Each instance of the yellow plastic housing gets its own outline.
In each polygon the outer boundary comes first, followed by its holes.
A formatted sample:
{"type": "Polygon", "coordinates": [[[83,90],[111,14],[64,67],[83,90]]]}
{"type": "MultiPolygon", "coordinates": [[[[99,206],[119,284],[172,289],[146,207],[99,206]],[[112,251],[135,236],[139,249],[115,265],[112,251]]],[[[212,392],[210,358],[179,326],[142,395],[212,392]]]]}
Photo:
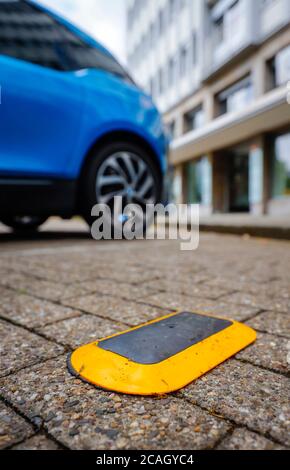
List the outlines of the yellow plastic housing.
{"type": "MultiPolygon", "coordinates": [[[[71,372],[83,380],[103,389],[126,394],[150,396],[167,394],[181,389],[231,357],[252,343],[256,340],[256,332],[248,326],[233,321],[230,326],[173,356],[156,364],[139,364],[115,353],[102,349],[98,346],[101,340],[81,347],[72,353],[68,360],[68,365],[71,372]]],[[[146,323],[146,325],[154,324],[179,313],[175,312],[162,318],[146,323]]],[[[144,324],[121,333],[124,334],[144,327],[144,324]]],[[[121,334],[119,333],[106,339],[112,338],[121,334]]]]}

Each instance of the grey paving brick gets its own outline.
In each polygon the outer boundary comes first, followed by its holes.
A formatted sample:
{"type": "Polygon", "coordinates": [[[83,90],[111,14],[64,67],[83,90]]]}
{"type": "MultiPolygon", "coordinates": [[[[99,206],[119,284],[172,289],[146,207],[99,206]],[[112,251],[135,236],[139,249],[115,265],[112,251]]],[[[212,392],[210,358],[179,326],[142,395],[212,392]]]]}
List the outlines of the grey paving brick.
{"type": "Polygon", "coordinates": [[[2,292],[1,295],[0,316],[19,324],[31,328],[40,327],[57,321],[78,316],[81,314],[77,310],[60,306],[44,300],[40,300],[28,295],[17,294],[11,290],[10,291],[2,292]]]}
{"type": "Polygon", "coordinates": [[[173,397],[166,397],[162,399],[147,398],[119,395],[99,390],[72,377],[67,371],[65,363],[67,358],[63,357],[32,368],[28,371],[19,373],[1,381],[4,395],[28,416],[37,415],[43,419],[45,427],[54,438],[73,449],[188,449],[200,449],[214,447],[219,440],[226,434],[230,427],[226,422],[187,402],[173,397]]]}
{"type": "Polygon", "coordinates": [[[260,331],[283,336],[290,338],[290,315],[282,314],[274,312],[264,312],[248,322],[250,326],[260,331]]]}
{"type": "Polygon", "coordinates": [[[20,416],[7,406],[0,402],[0,449],[4,449],[13,445],[21,441],[30,436],[34,433],[33,428],[20,416]]]}
{"type": "Polygon", "coordinates": [[[13,447],[12,450],[19,450],[23,451],[23,450],[27,451],[34,450],[50,450],[48,451],[60,450],[60,446],[57,444],[52,440],[43,435],[36,435],[19,444],[13,447]]]}
{"type": "Polygon", "coordinates": [[[225,288],[246,293],[256,295],[258,292],[260,296],[261,295],[268,297],[274,297],[278,299],[286,299],[286,300],[290,298],[290,284],[282,280],[277,281],[271,281],[263,284],[256,282],[250,282],[247,278],[243,281],[239,281],[233,278],[225,278],[224,276],[220,276],[213,279],[208,280],[207,284],[216,288],[225,288]]]}
{"type": "Polygon", "coordinates": [[[237,358],[248,361],[256,365],[276,371],[285,374],[290,372],[290,362],[288,362],[287,358],[290,351],[290,344],[289,340],[272,335],[258,333],[257,341],[237,355],[237,358]]]}
{"type": "Polygon", "coordinates": [[[87,287],[90,291],[90,292],[95,294],[98,293],[102,295],[106,295],[132,301],[137,300],[147,295],[151,295],[159,291],[157,287],[159,281],[152,281],[152,287],[145,284],[131,284],[124,282],[113,281],[108,279],[99,279],[97,280],[87,282],[87,287]]]}
{"type": "Polygon", "coordinates": [[[112,267],[104,269],[97,274],[103,278],[114,280],[118,282],[126,282],[132,284],[138,284],[143,282],[150,281],[160,276],[159,270],[157,268],[154,270],[145,270],[139,267],[131,267],[131,268],[127,266],[123,263],[119,263],[111,266],[112,267]]]}
{"type": "Polygon", "coordinates": [[[155,305],[161,308],[164,308],[176,310],[184,310],[199,311],[206,314],[219,316],[239,321],[244,321],[254,316],[259,312],[259,308],[244,306],[227,302],[227,303],[222,300],[213,301],[193,296],[191,299],[189,296],[181,295],[174,293],[159,293],[139,299],[141,301],[150,305],[155,305]]]}
{"type": "MultiPolygon", "coordinates": [[[[200,270],[196,266],[194,271],[191,266],[190,268],[185,268],[182,266],[177,267],[178,265],[178,261],[175,266],[175,268],[173,264],[171,271],[163,270],[160,278],[161,280],[178,282],[179,284],[182,283],[193,285],[204,283],[210,279],[210,275],[204,272],[202,269],[200,270]]],[[[156,281],[151,281],[152,285],[154,284],[158,284],[159,280],[154,280],[156,281]]],[[[148,285],[151,283],[147,283],[148,285]]]]}
{"type": "Polygon", "coordinates": [[[0,320],[0,354],[1,358],[0,369],[0,376],[4,376],[20,369],[57,355],[61,354],[64,351],[62,347],[44,339],[37,335],[29,332],[23,329],[0,320]]]}
{"type": "Polygon", "coordinates": [[[121,325],[116,322],[114,322],[92,315],[83,315],[80,317],[70,319],[38,329],[38,331],[50,339],[73,348],[90,343],[94,341],[114,334],[115,333],[129,329],[125,325],[121,325]]]}
{"type": "Polygon", "coordinates": [[[231,360],[217,368],[209,374],[198,380],[180,392],[181,396],[187,398],[192,402],[234,421],[240,425],[248,426],[251,430],[270,435],[274,439],[285,445],[290,445],[289,426],[290,413],[289,406],[290,382],[285,376],[234,360],[231,360]]]}
{"type": "Polygon", "coordinates": [[[286,447],[281,446],[262,436],[256,433],[247,430],[243,428],[237,428],[231,435],[223,440],[222,443],[218,446],[218,450],[282,450],[286,447]]]}
{"type": "Polygon", "coordinates": [[[230,289],[219,287],[210,286],[206,284],[202,283],[195,283],[193,279],[192,281],[187,276],[187,279],[182,281],[178,279],[159,279],[155,281],[151,281],[149,284],[153,290],[155,284],[155,291],[157,287],[159,291],[164,292],[175,293],[180,295],[195,296],[204,298],[209,299],[217,299],[226,293],[230,292],[230,289]]]}
{"type": "Polygon", "coordinates": [[[94,295],[80,297],[63,301],[64,305],[73,306],[84,311],[119,322],[125,323],[129,325],[137,325],[165,315],[171,311],[162,310],[157,307],[153,307],[133,302],[126,301],[106,296],[101,296],[96,294],[94,295]]]}
{"type": "Polygon", "coordinates": [[[0,282],[3,286],[7,286],[13,289],[20,294],[29,294],[33,296],[48,300],[58,301],[63,298],[67,298],[79,295],[84,295],[91,292],[86,283],[70,284],[71,285],[61,284],[56,282],[39,279],[20,273],[10,273],[2,278],[0,282]]]}
{"type": "Polygon", "coordinates": [[[259,293],[258,289],[256,294],[241,293],[237,293],[229,295],[224,296],[223,300],[227,302],[232,302],[238,304],[249,306],[266,310],[272,310],[278,312],[283,312],[288,313],[290,310],[290,299],[270,297],[259,293]]]}

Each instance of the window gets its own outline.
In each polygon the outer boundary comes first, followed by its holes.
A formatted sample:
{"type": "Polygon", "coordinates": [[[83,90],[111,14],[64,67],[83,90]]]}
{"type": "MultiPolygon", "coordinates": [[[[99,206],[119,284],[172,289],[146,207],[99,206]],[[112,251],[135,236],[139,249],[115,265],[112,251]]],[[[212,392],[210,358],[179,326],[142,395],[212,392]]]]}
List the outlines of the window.
{"type": "Polygon", "coordinates": [[[158,39],[159,35],[159,17],[157,17],[156,21],[155,19],[154,28],[154,32],[153,36],[154,44],[152,45],[155,45],[155,41],[158,39]]]}
{"type": "Polygon", "coordinates": [[[187,166],[187,199],[189,204],[201,204],[203,200],[202,187],[202,162],[203,161],[199,160],[194,162],[190,162],[187,166]]]}
{"type": "Polygon", "coordinates": [[[159,93],[160,85],[160,81],[159,83],[160,77],[158,72],[150,81],[151,96],[154,98],[156,98],[159,93]]]}
{"type": "Polygon", "coordinates": [[[174,21],[176,13],[176,9],[177,3],[176,5],[176,0],[169,0],[169,8],[168,6],[169,12],[169,22],[172,23],[174,21]]]}
{"type": "Polygon", "coordinates": [[[151,77],[149,86],[150,90],[150,95],[153,96],[154,94],[154,79],[152,78],[151,77]]]}
{"type": "Polygon", "coordinates": [[[185,133],[190,131],[195,130],[201,127],[205,124],[205,116],[204,111],[202,106],[200,106],[185,114],[184,119],[184,127],[185,133]]]}
{"type": "Polygon", "coordinates": [[[188,60],[189,56],[188,51],[188,47],[186,46],[182,46],[180,49],[180,75],[182,79],[187,73],[188,71],[188,60]]]}
{"type": "Polygon", "coordinates": [[[267,65],[268,70],[269,84],[269,90],[286,84],[290,79],[290,45],[278,52],[276,56],[269,61],[267,65]]]}
{"type": "Polygon", "coordinates": [[[141,13],[143,5],[143,3],[142,5],[143,0],[135,0],[133,3],[132,7],[129,9],[128,14],[128,24],[132,27],[134,23],[138,18],[141,13]]]}
{"type": "Polygon", "coordinates": [[[180,2],[180,10],[181,10],[186,6],[187,0],[179,0],[180,2]]]}
{"type": "Polygon", "coordinates": [[[175,83],[176,77],[177,61],[175,58],[171,58],[169,61],[168,66],[168,83],[169,87],[172,87],[175,83]]]}
{"type": "Polygon", "coordinates": [[[226,113],[235,112],[243,109],[250,104],[253,99],[253,87],[252,82],[250,77],[247,77],[229,88],[225,90],[217,96],[217,102],[218,106],[217,115],[222,115],[226,113]]]}
{"type": "Polygon", "coordinates": [[[277,136],[273,139],[271,147],[272,147],[272,196],[275,198],[283,196],[290,196],[290,132],[285,134],[277,136]]]}
{"type": "Polygon", "coordinates": [[[161,37],[166,28],[166,18],[165,9],[163,9],[159,11],[158,19],[159,29],[159,34],[161,37]]]}
{"type": "Polygon", "coordinates": [[[161,68],[158,73],[159,90],[158,88],[158,90],[160,95],[163,94],[166,88],[166,70],[165,68],[161,68]]]}
{"type": "Polygon", "coordinates": [[[215,42],[218,45],[223,42],[225,38],[224,25],[224,18],[222,15],[215,23],[215,30],[214,28],[215,34],[214,36],[215,42]]]}
{"type": "Polygon", "coordinates": [[[150,26],[150,47],[152,48],[154,47],[155,35],[155,28],[153,22],[150,26]]]}
{"type": "Polygon", "coordinates": [[[167,125],[168,132],[170,139],[174,139],[175,138],[176,128],[176,123],[174,120],[167,125]]]}
{"type": "Polygon", "coordinates": [[[134,22],[134,10],[133,8],[129,8],[127,14],[127,23],[128,27],[132,27],[134,22]]]}
{"type": "Polygon", "coordinates": [[[102,50],[91,46],[74,34],[66,27],[44,12],[36,7],[22,1],[0,1],[0,54],[12,57],[54,69],[64,71],[85,69],[86,68],[96,68],[104,70],[120,76],[128,78],[128,75],[113,57],[102,50]]]}
{"type": "Polygon", "coordinates": [[[192,64],[195,65],[197,64],[197,38],[196,33],[193,33],[192,40],[192,64]]]}
{"type": "Polygon", "coordinates": [[[214,27],[214,46],[217,51],[218,57],[222,54],[228,54],[240,47],[246,37],[247,29],[246,23],[245,2],[241,0],[234,1],[217,2],[213,8],[211,14],[214,27]]]}
{"type": "Polygon", "coordinates": [[[262,0],[261,5],[261,7],[262,9],[267,7],[277,2],[277,0],[262,0]]]}

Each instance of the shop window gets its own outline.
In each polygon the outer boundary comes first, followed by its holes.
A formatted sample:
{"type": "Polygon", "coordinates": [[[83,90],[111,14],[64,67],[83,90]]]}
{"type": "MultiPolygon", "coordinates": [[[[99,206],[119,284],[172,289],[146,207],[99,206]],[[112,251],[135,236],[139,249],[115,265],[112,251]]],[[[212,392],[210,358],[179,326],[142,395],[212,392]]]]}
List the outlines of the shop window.
{"type": "Polygon", "coordinates": [[[187,166],[187,202],[190,204],[202,204],[202,159],[194,162],[190,162],[187,166]]]}
{"type": "Polygon", "coordinates": [[[272,146],[272,196],[275,198],[285,196],[290,196],[290,132],[279,136],[273,139],[272,146]]]}

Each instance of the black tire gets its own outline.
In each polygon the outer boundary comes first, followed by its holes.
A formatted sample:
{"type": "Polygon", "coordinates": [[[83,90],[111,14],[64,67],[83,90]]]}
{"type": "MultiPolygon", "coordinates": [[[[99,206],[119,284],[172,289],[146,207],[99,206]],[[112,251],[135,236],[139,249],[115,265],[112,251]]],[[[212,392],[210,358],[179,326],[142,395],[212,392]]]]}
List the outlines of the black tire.
{"type": "MultiPolygon", "coordinates": [[[[162,179],[161,172],[157,164],[151,156],[138,145],[126,142],[114,142],[116,143],[109,144],[98,150],[91,160],[84,173],[81,186],[81,199],[80,203],[82,215],[90,227],[91,227],[96,218],[91,216],[92,207],[99,203],[103,203],[104,201],[98,192],[96,184],[99,176],[99,172],[102,171],[103,166],[107,164],[114,155],[122,153],[132,155],[134,165],[146,165],[146,171],[152,178],[154,190],[152,193],[152,197],[153,201],[149,201],[155,204],[161,201],[162,189],[162,179]],[[135,162],[135,156],[137,160],[135,162]]],[[[142,205],[140,201],[134,200],[134,195],[132,201],[127,201],[124,195],[124,203],[134,202],[142,205]]],[[[148,192],[148,197],[150,200],[150,195],[148,192]]],[[[144,220],[144,229],[146,224],[144,220]]],[[[140,180],[140,184],[142,184],[142,180],[140,180]]],[[[113,171],[111,176],[114,176],[113,171]]],[[[114,225],[112,220],[112,226],[114,225]]]]}
{"type": "Polygon", "coordinates": [[[14,231],[19,232],[25,232],[25,233],[37,231],[39,227],[43,224],[44,224],[47,219],[47,217],[34,216],[7,216],[1,218],[1,222],[5,225],[13,229],[14,231]]]}

